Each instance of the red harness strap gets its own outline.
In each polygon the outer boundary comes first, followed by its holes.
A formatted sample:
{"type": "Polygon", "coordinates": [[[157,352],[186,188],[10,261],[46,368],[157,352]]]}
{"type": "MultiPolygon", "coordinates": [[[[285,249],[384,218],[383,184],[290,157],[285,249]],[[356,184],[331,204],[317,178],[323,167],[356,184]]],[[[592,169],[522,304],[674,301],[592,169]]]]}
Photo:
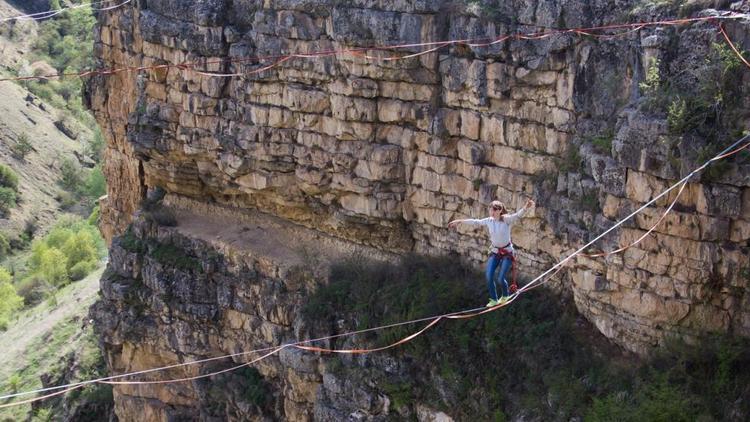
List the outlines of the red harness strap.
{"type": "Polygon", "coordinates": [[[511,249],[506,249],[510,244],[510,243],[504,247],[498,248],[495,253],[500,259],[507,257],[511,260],[511,282],[509,286],[509,293],[512,294],[516,292],[518,288],[516,281],[516,277],[515,258],[513,253],[511,249]]]}

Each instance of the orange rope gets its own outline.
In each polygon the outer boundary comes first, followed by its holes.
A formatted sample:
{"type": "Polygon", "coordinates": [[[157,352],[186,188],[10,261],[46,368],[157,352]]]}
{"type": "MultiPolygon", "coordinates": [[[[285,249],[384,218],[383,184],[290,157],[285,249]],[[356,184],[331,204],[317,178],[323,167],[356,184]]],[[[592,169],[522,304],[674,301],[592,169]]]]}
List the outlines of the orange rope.
{"type": "Polygon", "coordinates": [[[744,64],[748,67],[750,67],[750,62],[744,58],[740,51],[738,50],[726,32],[722,24],[720,23],[719,22],[718,26],[721,33],[722,34],[729,45],[734,52],[744,64]]]}

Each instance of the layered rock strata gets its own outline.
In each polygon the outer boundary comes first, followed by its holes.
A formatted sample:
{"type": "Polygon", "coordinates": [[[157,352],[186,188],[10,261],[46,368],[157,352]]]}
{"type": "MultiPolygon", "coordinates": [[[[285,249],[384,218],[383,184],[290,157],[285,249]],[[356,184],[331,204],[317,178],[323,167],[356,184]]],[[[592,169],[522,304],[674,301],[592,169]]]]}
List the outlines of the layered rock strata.
{"type": "MultiPolygon", "coordinates": [[[[100,12],[96,52],[104,67],[151,67],[97,76],[87,84],[88,101],[108,139],[105,168],[110,192],[102,210],[103,230],[109,239],[125,229],[148,189],[159,187],[173,195],[241,210],[258,210],[344,240],[390,252],[459,253],[480,264],[488,250],[485,234],[479,231],[450,232],[445,226],[452,218],[485,217],[488,202],[498,198],[515,209],[529,197],[537,199],[538,208],[513,231],[522,275],[535,276],[698,166],[707,141],[674,135],[665,116],[641,111],[639,83],[645,81],[653,57],[693,70],[718,40],[715,26],[700,23],[672,29],[649,27],[611,39],[591,39],[569,34],[531,40],[513,38],[487,47],[457,44],[409,58],[429,47],[384,50],[368,47],[453,39],[494,39],[502,34],[539,31],[540,27],[590,27],[625,19],[637,2],[617,2],[617,15],[608,1],[510,2],[491,10],[493,20],[486,20],[483,1],[465,7],[441,0],[408,2],[383,0],[331,1],[196,1],[140,0],[112,12],[100,12]],[[610,130],[602,149],[591,140],[610,130]],[[310,58],[303,54],[338,51],[310,58]]],[[[750,225],[750,166],[740,159],[728,163],[710,184],[692,178],[676,207],[647,239],[623,253],[603,259],[578,258],[563,275],[580,311],[610,338],[627,348],[644,354],[668,335],[695,336],[711,331],[750,335],[749,255],[750,225]]],[[[671,195],[602,241],[598,247],[605,250],[637,240],[659,218],[671,195]]],[[[747,21],[727,21],[724,26],[739,45],[750,45],[747,21]]],[[[168,336],[156,331],[144,334],[143,342],[184,341],[180,335],[168,336]]],[[[747,118],[747,71],[736,93],[747,118]]],[[[114,268],[129,261],[114,246],[111,264],[114,268]]],[[[234,333],[200,341],[233,342],[234,333]]],[[[183,280],[193,291],[209,280],[183,280]]]]}
{"type": "MultiPolygon", "coordinates": [[[[245,368],[241,364],[256,359],[279,345],[310,337],[298,314],[307,294],[314,291],[327,268],[326,262],[355,253],[382,260],[394,258],[374,249],[345,242],[268,215],[203,204],[175,197],[166,200],[178,209],[176,216],[177,226],[160,226],[146,213],[139,217],[123,236],[116,238],[111,247],[111,263],[102,279],[102,298],[92,310],[105,350],[108,365],[114,373],[126,373],[173,365],[174,369],[132,377],[126,380],[149,381],[194,378],[183,382],[119,385],[114,387],[115,411],[121,420],[309,420],[315,415],[337,415],[346,401],[344,393],[327,400],[321,385],[338,385],[344,382],[325,369],[325,363],[313,354],[289,348],[245,368]],[[234,355],[197,365],[178,364],[224,355],[234,355]],[[225,223],[229,218],[237,224],[230,226],[225,223]]],[[[359,388],[373,398],[378,396],[375,389],[359,388]]],[[[362,407],[361,402],[344,406],[362,407]]],[[[322,420],[337,419],[326,416],[322,420]]]]}

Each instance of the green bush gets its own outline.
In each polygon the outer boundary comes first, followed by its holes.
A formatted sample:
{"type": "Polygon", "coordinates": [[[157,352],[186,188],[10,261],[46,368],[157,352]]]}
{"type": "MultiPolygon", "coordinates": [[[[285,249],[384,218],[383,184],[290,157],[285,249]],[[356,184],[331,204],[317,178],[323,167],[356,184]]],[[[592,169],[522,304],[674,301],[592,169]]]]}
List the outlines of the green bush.
{"type": "Polygon", "coordinates": [[[79,231],[69,238],[62,247],[61,250],[67,258],[68,264],[68,270],[79,263],[84,262],[96,262],[99,258],[95,241],[90,233],[86,231],[79,231]]]}
{"type": "Polygon", "coordinates": [[[256,406],[263,407],[267,400],[268,392],[263,377],[257,369],[253,367],[243,367],[238,374],[238,375],[244,378],[243,382],[244,386],[243,398],[248,402],[256,406]]]}
{"type": "Polygon", "coordinates": [[[88,173],[87,178],[85,184],[85,195],[89,197],[90,199],[95,200],[106,194],[106,180],[101,170],[101,166],[97,165],[88,173]]]}
{"type": "Polygon", "coordinates": [[[41,278],[53,286],[61,286],[84,277],[96,268],[98,262],[106,252],[106,248],[100,234],[96,228],[88,224],[78,216],[61,217],[57,223],[44,238],[33,242],[30,255],[27,264],[31,273],[41,278]]]}
{"type": "Polygon", "coordinates": [[[11,393],[15,393],[18,392],[22,379],[22,377],[17,373],[13,373],[8,379],[6,383],[7,387],[11,392],[11,393]]]}
{"type": "Polygon", "coordinates": [[[12,277],[5,268],[0,267],[0,329],[6,329],[8,322],[15,312],[23,306],[23,298],[18,295],[12,284],[12,277]]]}
{"type": "Polygon", "coordinates": [[[614,137],[614,133],[610,131],[603,134],[593,137],[591,141],[595,151],[601,154],[611,155],[612,144],[614,137]]]}
{"type": "MultiPolygon", "coordinates": [[[[49,422],[54,420],[54,415],[51,409],[47,408],[38,408],[32,411],[31,422],[49,422]]],[[[55,1],[60,1],[58,0],[52,0],[55,1]]]]}
{"type": "Polygon", "coordinates": [[[644,95],[648,97],[654,98],[659,96],[664,86],[662,82],[660,73],[661,61],[656,58],[651,58],[647,70],[645,80],[639,83],[639,87],[644,95]]]}
{"type": "Polygon", "coordinates": [[[13,189],[5,187],[0,187],[0,216],[7,216],[10,210],[16,206],[16,193],[13,189]]]}
{"type": "Polygon", "coordinates": [[[58,224],[52,228],[44,238],[44,243],[49,247],[60,249],[62,249],[66,242],[74,236],[75,232],[70,228],[64,225],[58,224]]]}
{"type": "Polygon", "coordinates": [[[95,270],[97,266],[97,261],[81,261],[71,267],[69,271],[69,276],[72,281],[77,281],[82,279],[95,270]]]}
{"type": "Polygon", "coordinates": [[[87,220],[88,224],[95,227],[98,226],[100,218],[101,213],[99,205],[96,205],[89,216],[87,220]]]}
{"type": "Polygon", "coordinates": [[[60,208],[63,210],[67,210],[74,206],[78,202],[74,194],[65,190],[61,190],[57,192],[56,200],[60,203],[60,208]]]}
{"type": "Polygon", "coordinates": [[[18,188],[18,177],[16,173],[10,168],[4,165],[0,164],[0,187],[10,188],[12,191],[17,192],[18,188]]]}
{"type": "Polygon", "coordinates": [[[33,306],[43,301],[48,296],[50,292],[54,291],[54,287],[49,284],[40,274],[32,274],[21,281],[17,286],[17,293],[23,298],[25,306],[33,306]]]}
{"type": "Polygon", "coordinates": [[[184,250],[173,245],[169,244],[160,244],[151,252],[151,257],[158,262],[168,266],[173,267],[186,272],[202,272],[202,267],[200,261],[193,257],[186,255],[184,250]]]}

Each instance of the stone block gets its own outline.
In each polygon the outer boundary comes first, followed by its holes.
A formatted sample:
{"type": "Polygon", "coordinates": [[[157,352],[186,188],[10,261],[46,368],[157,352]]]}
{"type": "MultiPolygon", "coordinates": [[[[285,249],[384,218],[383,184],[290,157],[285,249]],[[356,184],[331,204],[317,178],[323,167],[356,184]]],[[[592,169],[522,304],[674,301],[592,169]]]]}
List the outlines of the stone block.
{"type": "Polygon", "coordinates": [[[393,145],[376,145],[372,151],[371,158],[374,162],[382,164],[395,164],[400,162],[400,158],[401,148],[397,146],[393,145]]]}
{"type": "Polygon", "coordinates": [[[556,170],[556,164],[551,156],[544,156],[532,154],[527,152],[499,145],[493,145],[488,154],[487,162],[500,167],[519,171],[528,174],[534,174],[548,172],[552,172],[556,170]]]}
{"type": "Polygon", "coordinates": [[[465,137],[470,139],[475,140],[479,139],[480,123],[480,117],[479,113],[474,112],[467,110],[460,110],[461,128],[461,135],[465,137]]]}
{"type": "Polygon", "coordinates": [[[472,141],[463,139],[458,142],[458,155],[460,159],[468,163],[473,164],[479,164],[483,162],[485,153],[485,149],[482,143],[472,141]]]}
{"type": "Polygon", "coordinates": [[[733,242],[747,242],[750,238],[750,221],[746,220],[738,219],[736,220],[732,220],[730,224],[730,240],[733,242]]]}
{"type": "MultiPolygon", "coordinates": [[[[379,95],[378,81],[364,78],[350,78],[344,79],[337,79],[329,85],[329,89],[332,93],[341,95],[368,98],[373,98],[379,95]]],[[[383,95],[384,97],[388,97],[388,95],[383,95]]]]}
{"type": "Polygon", "coordinates": [[[378,81],[379,92],[379,96],[407,101],[427,102],[431,101],[436,92],[436,88],[431,85],[415,84],[404,82],[382,81],[378,81]]]}
{"type": "Polygon", "coordinates": [[[440,179],[438,174],[421,167],[416,167],[413,172],[412,177],[411,184],[418,186],[430,191],[436,192],[440,192],[441,188],[440,179]]]}
{"type": "Polygon", "coordinates": [[[421,152],[417,152],[417,166],[433,171],[439,174],[444,174],[455,171],[455,160],[447,157],[437,156],[421,152]]]}
{"type": "Polygon", "coordinates": [[[399,164],[381,164],[373,161],[359,160],[355,166],[354,173],[356,176],[370,180],[389,181],[400,179],[403,173],[399,164]]]}
{"type": "Polygon", "coordinates": [[[362,98],[352,97],[337,95],[331,95],[330,99],[331,105],[331,109],[333,117],[340,120],[347,120],[371,122],[376,120],[377,116],[377,103],[373,100],[362,98]]]}
{"type": "Polygon", "coordinates": [[[512,67],[504,63],[495,62],[497,63],[489,63],[487,66],[487,84],[488,96],[492,98],[499,99],[505,97],[505,93],[509,93],[514,85],[514,82],[512,74],[512,67]]]}
{"type": "Polygon", "coordinates": [[[493,144],[507,144],[505,137],[505,123],[501,116],[494,115],[481,115],[481,125],[480,140],[486,143],[493,144]]]}
{"type": "Polygon", "coordinates": [[[319,114],[324,112],[330,108],[329,95],[325,92],[306,87],[298,87],[286,85],[283,90],[283,95],[282,104],[292,110],[319,114]]]}
{"type": "Polygon", "coordinates": [[[340,197],[340,203],[342,208],[355,213],[370,216],[377,216],[377,200],[371,197],[354,194],[345,194],[340,197]]]}

